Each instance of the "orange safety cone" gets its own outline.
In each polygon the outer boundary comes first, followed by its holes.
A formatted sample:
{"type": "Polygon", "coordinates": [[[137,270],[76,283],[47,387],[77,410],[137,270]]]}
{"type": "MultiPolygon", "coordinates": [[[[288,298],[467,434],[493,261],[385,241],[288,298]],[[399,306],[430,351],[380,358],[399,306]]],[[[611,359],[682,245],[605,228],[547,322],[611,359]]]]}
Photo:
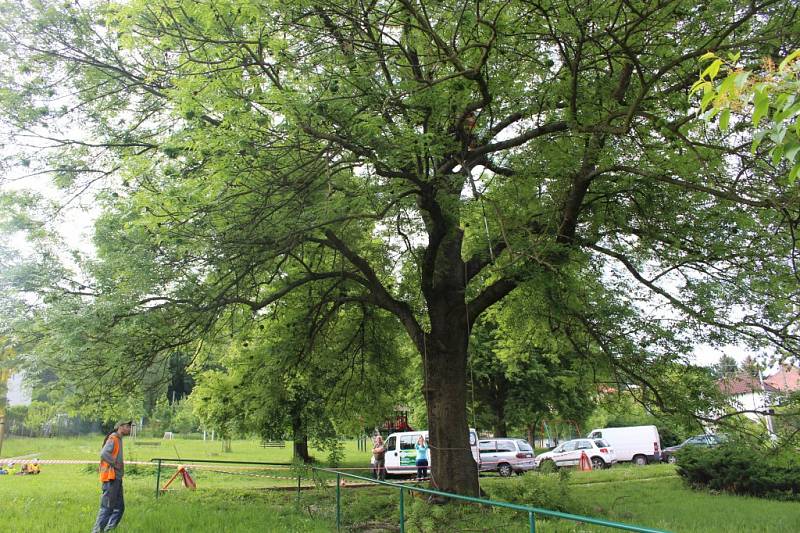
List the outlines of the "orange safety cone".
{"type": "Polygon", "coordinates": [[[585,451],[581,451],[580,464],[580,470],[583,471],[591,471],[592,469],[592,465],[585,451]]]}

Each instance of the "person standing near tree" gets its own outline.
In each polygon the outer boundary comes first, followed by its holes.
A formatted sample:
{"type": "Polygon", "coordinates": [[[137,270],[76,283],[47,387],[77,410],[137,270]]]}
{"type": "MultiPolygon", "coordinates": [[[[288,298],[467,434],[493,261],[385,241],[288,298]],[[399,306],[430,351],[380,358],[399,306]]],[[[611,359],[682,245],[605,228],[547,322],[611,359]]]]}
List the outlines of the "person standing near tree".
{"type": "Polygon", "coordinates": [[[374,460],[373,465],[373,478],[383,481],[386,475],[385,466],[385,446],[381,435],[376,435],[374,442],[374,446],[372,450],[374,460]]]}
{"type": "Polygon", "coordinates": [[[102,484],[102,492],[99,511],[92,533],[112,530],[117,527],[124,513],[124,502],[122,481],[124,473],[124,462],[122,438],[130,434],[133,421],[123,421],[116,424],[114,430],[106,436],[100,455],[100,480],[102,484]]]}
{"type": "Polygon", "coordinates": [[[420,435],[416,444],[415,447],[417,455],[416,459],[417,473],[417,480],[420,481],[427,477],[428,457],[428,446],[423,435],[420,435]]]}

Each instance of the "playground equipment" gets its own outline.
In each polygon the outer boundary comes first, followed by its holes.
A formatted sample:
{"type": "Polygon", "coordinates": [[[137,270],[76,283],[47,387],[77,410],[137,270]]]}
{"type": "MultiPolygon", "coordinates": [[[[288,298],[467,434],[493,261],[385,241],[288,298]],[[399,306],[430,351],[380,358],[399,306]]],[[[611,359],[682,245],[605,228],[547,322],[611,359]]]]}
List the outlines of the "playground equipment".
{"type": "Polygon", "coordinates": [[[550,425],[546,420],[542,420],[540,434],[547,437],[541,440],[540,447],[548,448],[552,448],[558,445],[562,441],[580,437],[581,435],[579,426],[575,420],[567,419],[555,419],[550,421],[550,425]]]}

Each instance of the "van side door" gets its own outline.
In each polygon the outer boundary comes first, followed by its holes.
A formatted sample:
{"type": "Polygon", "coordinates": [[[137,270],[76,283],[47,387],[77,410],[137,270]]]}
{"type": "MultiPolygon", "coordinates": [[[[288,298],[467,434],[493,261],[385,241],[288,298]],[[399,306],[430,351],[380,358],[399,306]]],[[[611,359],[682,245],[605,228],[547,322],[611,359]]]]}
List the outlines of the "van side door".
{"type": "Polygon", "coordinates": [[[396,448],[397,444],[397,437],[392,434],[385,442],[385,447],[386,451],[384,456],[385,458],[385,467],[387,472],[392,473],[398,473],[400,472],[399,468],[400,464],[398,453],[396,448]]]}
{"type": "Polygon", "coordinates": [[[480,459],[481,470],[493,470],[496,466],[496,441],[492,440],[479,441],[480,459]]]}
{"type": "Polygon", "coordinates": [[[411,473],[415,471],[416,467],[416,444],[420,434],[410,434],[408,435],[400,435],[399,442],[399,461],[400,471],[403,473],[411,473]]]}

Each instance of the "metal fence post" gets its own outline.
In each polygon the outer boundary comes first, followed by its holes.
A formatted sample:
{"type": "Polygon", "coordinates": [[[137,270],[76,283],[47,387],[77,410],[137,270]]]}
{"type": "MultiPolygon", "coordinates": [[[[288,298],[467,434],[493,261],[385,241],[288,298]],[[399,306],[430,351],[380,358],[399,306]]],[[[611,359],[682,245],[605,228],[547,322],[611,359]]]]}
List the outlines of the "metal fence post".
{"type": "Polygon", "coordinates": [[[529,512],[530,533],[535,533],[535,513],[533,512],[529,512]]]}
{"type": "Polygon", "coordinates": [[[157,470],[157,474],[155,492],[156,490],[156,498],[158,498],[160,494],[160,483],[161,463],[161,459],[158,459],[157,470]]]}
{"type": "Polygon", "coordinates": [[[405,489],[401,487],[400,490],[399,508],[400,516],[400,533],[404,533],[404,495],[405,489]]]}
{"type": "Polygon", "coordinates": [[[336,481],[336,523],[337,531],[340,530],[341,524],[340,502],[341,494],[340,488],[341,484],[341,475],[337,472],[336,481]]]}

